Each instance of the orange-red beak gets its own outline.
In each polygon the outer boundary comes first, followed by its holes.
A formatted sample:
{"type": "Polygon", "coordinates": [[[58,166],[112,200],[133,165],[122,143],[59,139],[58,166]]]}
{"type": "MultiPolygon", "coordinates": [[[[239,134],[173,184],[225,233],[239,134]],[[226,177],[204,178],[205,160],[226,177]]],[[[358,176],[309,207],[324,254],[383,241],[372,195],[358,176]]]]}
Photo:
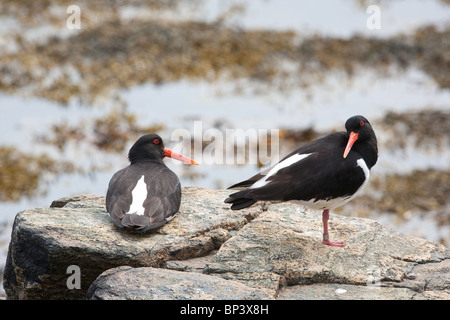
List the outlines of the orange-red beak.
{"type": "Polygon", "coordinates": [[[165,156],[187,163],[196,165],[200,165],[197,162],[187,157],[172,151],[170,149],[166,148],[164,148],[165,156]]]}
{"type": "Polygon", "coordinates": [[[346,158],[352,147],[355,142],[357,141],[358,137],[359,134],[357,133],[351,132],[349,138],[348,142],[345,149],[343,156],[343,158],[346,158]]]}

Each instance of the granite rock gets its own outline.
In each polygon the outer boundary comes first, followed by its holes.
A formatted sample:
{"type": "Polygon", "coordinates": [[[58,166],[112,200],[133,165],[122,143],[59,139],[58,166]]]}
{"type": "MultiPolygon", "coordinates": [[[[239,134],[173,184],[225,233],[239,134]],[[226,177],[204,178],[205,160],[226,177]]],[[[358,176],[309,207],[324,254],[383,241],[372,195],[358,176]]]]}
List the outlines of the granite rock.
{"type": "Polygon", "coordinates": [[[101,274],[92,284],[89,289],[87,294],[87,298],[93,300],[113,300],[117,299],[138,300],[263,300],[274,299],[270,295],[262,290],[251,288],[239,282],[226,280],[222,278],[199,273],[189,273],[167,269],[147,267],[135,268],[124,266],[110,269],[101,274]]]}
{"type": "Polygon", "coordinates": [[[115,227],[105,210],[104,197],[93,195],[83,195],[59,199],[49,208],[38,208],[18,213],[14,223],[4,274],[4,286],[8,299],[166,299],[233,299],[223,291],[226,286],[240,290],[239,299],[450,299],[450,251],[443,246],[427,240],[406,235],[372,220],[330,214],[330,233],[333,240],[346,240],[347,246],[343,248],[321,245],[322,222],[320,212],[312,211],[291,203],[278,204],[267,207],[258,205],[239,211],[232,211],[223,201],[230,191],[195,188],[183,188],[182,202],[179,213],[163,227],[147,233],[132,233],[115,227]],[[80,289],[69,285],[77,274],[70,266],[78,268],[80,289]],[[154,277],[167,279],[158,283],[154,277]]]}

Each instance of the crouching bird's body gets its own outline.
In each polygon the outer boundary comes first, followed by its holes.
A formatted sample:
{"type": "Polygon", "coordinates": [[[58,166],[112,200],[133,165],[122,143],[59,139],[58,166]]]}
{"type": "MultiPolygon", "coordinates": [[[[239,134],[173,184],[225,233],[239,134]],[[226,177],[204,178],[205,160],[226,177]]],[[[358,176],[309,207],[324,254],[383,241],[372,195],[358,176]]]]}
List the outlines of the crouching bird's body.
{"type": "Polygon", "coordinates": [[[168,221],[178,212],[181,201],[181,185],[177,175],[166,166],[163,161],[164,156],[171,157],[181,161],[193,164],[198,164],[191,159],[175,153],[165,147],[161,138],[155,134],[149,134],[141,137],[131,148],[129,154],[130,165],[114,174],[109,183],[106,199],[106,208],[112,220],[117,226],[142,231],[153,229],[160,227],[168,221]]]}

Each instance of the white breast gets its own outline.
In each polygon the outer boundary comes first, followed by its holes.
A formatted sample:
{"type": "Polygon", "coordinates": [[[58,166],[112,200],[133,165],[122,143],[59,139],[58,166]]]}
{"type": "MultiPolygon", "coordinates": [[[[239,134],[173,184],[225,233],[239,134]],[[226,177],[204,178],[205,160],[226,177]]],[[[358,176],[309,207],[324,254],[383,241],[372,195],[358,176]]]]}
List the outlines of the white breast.
{"type": "Polygon", "coordinates": [[[365,162],[362,158],[361,158],[357,160],[357,165],[363,170],[365,177],[365,179],[363,183],[358,189],[350,198],[348,201],[349,201],[356,197],[361,193],[368,181],[370,176],[370,171],[365,162]]]}
{"type": "Polygon", "coordinates": [[[305,158],[311,154],[312,153],[308,154],[295,154],[288,158],[287,158],[274,166],[264,177],[257,181],[251,186],[248,188],[252,189],[262,187],[269,183],[271,181],[267,181],[271,176],[275,175],[278,171],[295,163],[305,158]]]}
{"type": "Polygon", "coordinates": [[[132,203],[130,207],[129,212],[127,212],[127,214],[131,214],[144,215],[145,208],[143,206],[144,202],[147,197],[147,186],[144,180],[144,175],[142,175],[142,176],[134,188],[132,192],[132,203]]]}

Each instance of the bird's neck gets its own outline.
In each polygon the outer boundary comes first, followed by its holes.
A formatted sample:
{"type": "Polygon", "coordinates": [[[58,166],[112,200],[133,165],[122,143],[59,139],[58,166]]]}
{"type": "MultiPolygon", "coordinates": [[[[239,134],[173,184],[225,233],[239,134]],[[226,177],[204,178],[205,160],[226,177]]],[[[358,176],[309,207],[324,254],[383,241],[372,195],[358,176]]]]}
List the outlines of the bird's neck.
{"type": "Polygon", "coordinates": [[[378,158],[378,154],[377,141],[375,137],[373,137],[366,143],[357,145],[357,149],[361,155],[362,155],[365,162],[369,169],[373,167],[376,163],[378,158]]]}
{"type": "Polygon", "coordinates": [[[131,164],[141,164],[158,163],[163,163],[163,159],[159,159],[145,158],[135,157],[137,158],[131,158],[129,159],[131,164]]]}

